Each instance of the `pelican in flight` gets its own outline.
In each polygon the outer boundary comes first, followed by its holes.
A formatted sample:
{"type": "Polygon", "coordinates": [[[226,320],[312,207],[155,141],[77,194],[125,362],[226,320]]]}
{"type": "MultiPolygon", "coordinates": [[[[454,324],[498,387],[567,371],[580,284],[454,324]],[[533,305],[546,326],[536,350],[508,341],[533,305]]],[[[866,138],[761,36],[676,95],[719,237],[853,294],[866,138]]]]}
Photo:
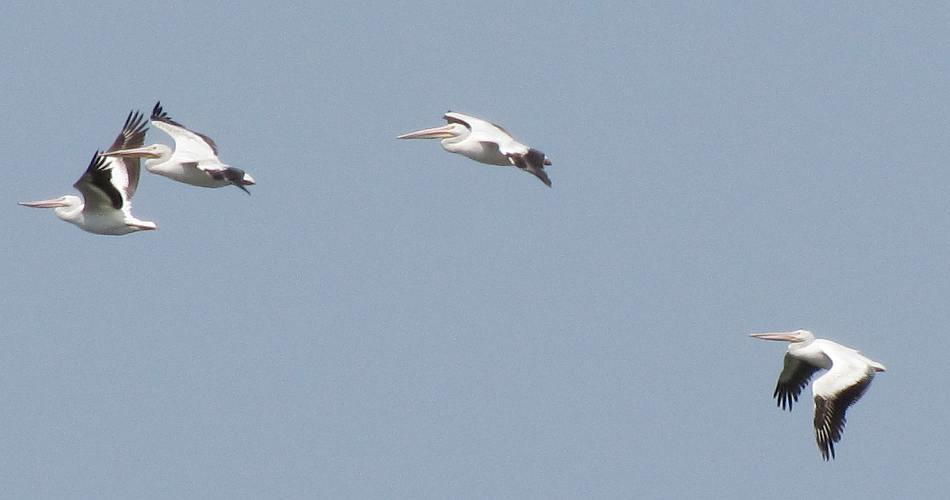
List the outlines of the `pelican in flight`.
{"type": "Polygon", "coordinates": [[[773,394],[781,408],[790,410],[815,372],[822,369],[829,370],[814,381],[812,388],[814,399],[814,425],[818,448],[824,460],[835,457],[835,443],[840,442],[846,421],[845,414],[848,408],[860,399],[869,386],[876,373],[886,371],[885,366],[866,357],[857,351],[826,339],[816,339],[812,332],[805,330],[787,332],[750,334],[761,340],[784,341],[790,343],[784,358],[784,366],[773,394]]]}
{"type": "Polygon", "coordinates": [[[449,111],[443,117],[448,123],[444,126],[416,131],[398,136],[399,139],[441,139],[442,148],[450,152],[460,154],[479,162],[494,165],[515,166],[536,176],[550,188],[551,182],[543,167],[552,164],[543,152],[520,143],[516,140],[503,128],[490,122],[464,114],[449,111]]]}
{"type": "Polygon", "coordinates": [[[125,157],[146,157],[145,167],[148,171],[188,184],[202,187],[217,188],[233,185],[250,194],[245,186],[256,184],[254,179],[242,170],[222,163],[217,156],[218,152],[215,142],[207,136],[190,130],[174,120],[163,111],[161,103],[157,102],[154,107],[150,118],[152,125],[174,138],[175,146],[174,150],[163,144],[153,144],[148,146],[107,152],[106,156],[125,157]]]}
{"type": "MultiPolygon", "coordinates": [[[[134,232],[158,229],[154,222],[140,220],[131,215],[131,201],[137,187],[140,174],[139,160],[132,158],[111,158],[96,151],[85,172],[73,185],[84,197],[68,195],[53,199],[18,203],[24,206],[39,208],[53,208],[56,216],[90,233],[109,235],[122,235],[134,232]]],[[[122,130],[108,151],[137,147],[143,144],[147,126],[141,113],[131,111],[122,130]]]]}

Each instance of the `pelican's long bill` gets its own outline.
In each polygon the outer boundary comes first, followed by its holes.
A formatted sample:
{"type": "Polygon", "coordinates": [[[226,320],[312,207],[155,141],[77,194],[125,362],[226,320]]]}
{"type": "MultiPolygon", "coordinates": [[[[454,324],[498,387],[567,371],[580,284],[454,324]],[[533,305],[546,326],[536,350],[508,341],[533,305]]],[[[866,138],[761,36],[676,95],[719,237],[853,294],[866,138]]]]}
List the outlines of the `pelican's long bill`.
{"type": "Polygon", "coordinates": [[[18,202],[19,205],[24,206],[36,208],[54,208],[67,206],[68,202],[62,197],[57,198],[45,200],[26,202],[18,202]]]}
{"type": "Polygon", "coordinates": [[[781,341],[792,342],[798,340],[799,336],[797,332],[770,332],[768,333],[758,333],[750,334],[751,337],[757,338],[763,340],[781,341]]]}
{"type": "Polygon", "coordinates": [[[404,134],[397,137],[399,139],[441,139],[454,137],[457,135],[453,130],[453,124],[449,124],[444,126],[425,129],[404,134]]]}
{"type": "Polygon", "coordinates": [[[148,147],[142,147],[111,151],[102,153],[102,156],[111,157],[130,157],[134,158],[138,157],[142,157],[155,159],[161,156],[155,149],[150,146],[148,147]]]}

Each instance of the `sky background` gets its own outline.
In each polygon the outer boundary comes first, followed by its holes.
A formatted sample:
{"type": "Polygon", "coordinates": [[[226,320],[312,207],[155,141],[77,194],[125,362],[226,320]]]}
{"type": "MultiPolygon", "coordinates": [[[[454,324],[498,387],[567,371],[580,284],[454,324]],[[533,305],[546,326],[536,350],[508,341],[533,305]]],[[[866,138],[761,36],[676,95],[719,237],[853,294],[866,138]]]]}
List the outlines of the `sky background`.
{"type": "MultiPolygon", "coordinates": [[[[0,250],[0,497],[82,499],[283,498],[798,498],[819,488],[826,498],[937,498],[950,489],[950,397],[946,390],[950,285],[950,7],[945,3],[673,3],[503,2],[188,2],[10,3],[0,17],[0,132],[4,154],[0,250]],[[246,170],[258,181],[250,197],[235,188],[202,190],[143,172],[134,207],[137,217],[159,223],[160,231],[110,237],[87,234],[45,212],[15,203],[69,194],[93,152],[112,143],[130,109],[148,111],[159,98],[172,118],[217,140],[223,161],[246,170]],[[824,463],[814,443],[809,392],[792,414],[778,410],[771,397],[785,347],[748,338],[750,332],[798,328],[859,349],[888,367],[852,411],[836,461],[824,463]],[[552,189],[515,168],[490,167],[442,151],[437,141],[397,141],[398,134],[441,124],[446,109],[494,120],[551,158],[552,189]]],[[[155,129],[148,142],[170,142],[155,129]]]]}

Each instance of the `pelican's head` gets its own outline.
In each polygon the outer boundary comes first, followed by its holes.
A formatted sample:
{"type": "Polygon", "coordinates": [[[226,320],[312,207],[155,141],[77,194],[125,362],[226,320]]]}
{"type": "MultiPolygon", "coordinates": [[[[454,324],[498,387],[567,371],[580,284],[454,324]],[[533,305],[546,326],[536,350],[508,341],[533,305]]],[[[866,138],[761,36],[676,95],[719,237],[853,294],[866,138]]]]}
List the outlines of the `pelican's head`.
{"type": "Polygon", "coordinates": [[[152,145],[136,148],[104,152],[101,156],[112,157],[123,157],[157,159],[171,156],[172,152],[171,148],[163,144],[152,144],[152,145]]]}
{"type": "Polygon", "coordinates": [[[401,135],[396,138],[401,139],[436,139],[451,140],[467,136],[470,131],[467,127],[459,123],[452,122],[440,127],[425,129],[401,135]]]}
{"type": "Polygon", "coordinates": [[[76,214],[83,206],[83,201],[80,197],[72,195],[66,195],[52,199],[27,202],[18,202],[19,205],[35,208],[53,208],[56,216],[64,220],[70,220],[72,216],[76,214]]]}
{"type": "Polygon", "coordinates": [[[795,330],[797,331],[786,332],[760,333],[750,334],[752,337],[764,340],[783,341],[794,343],[806,342],[816,339],[813,333],[807,330],[795,330]]]}

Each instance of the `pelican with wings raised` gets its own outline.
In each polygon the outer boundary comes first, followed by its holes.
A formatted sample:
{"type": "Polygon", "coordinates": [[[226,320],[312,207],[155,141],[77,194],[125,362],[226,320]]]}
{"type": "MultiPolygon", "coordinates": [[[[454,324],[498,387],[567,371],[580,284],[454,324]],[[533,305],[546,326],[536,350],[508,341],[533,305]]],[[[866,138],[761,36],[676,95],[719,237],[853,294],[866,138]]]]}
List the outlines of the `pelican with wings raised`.
{"type": "Polygon", "coordinates": [[[173,137],[175,144],[174,150],[163,144],[153,144],[148,146],[117,150],[106,153],[107,156],[140,158],[146,158],[145,167],[148,171],[183,183],[202,187],[217,188],[233,185],[250,194],[246,187],[255,184],[254,178],[242,170],[222,163],[218,157],[218,147],[209,136],[190,130],[174,120],[163,109],[158,101],[154,106],[150,119],[153,126],[173,137]]]}
{"type": "Polygon", "coordinates": [[[109,152],[142,146],[147,126],[141,113],[130,112],[120,133],[106,153],[96,152],[83,175],[74,183],[74,187],[82,193],[82,198],[72,195],[46,200],[19,203],[20,205],[37,208],[53,208],[56,216],[90,233],[109,235],[122,235],[134,232],[158,229],[154,222],[138,220],[131,214],[131,202],[136,190],[140,174],[139,160],[135,158],[117,158],[108,156],[109,152]]]}

